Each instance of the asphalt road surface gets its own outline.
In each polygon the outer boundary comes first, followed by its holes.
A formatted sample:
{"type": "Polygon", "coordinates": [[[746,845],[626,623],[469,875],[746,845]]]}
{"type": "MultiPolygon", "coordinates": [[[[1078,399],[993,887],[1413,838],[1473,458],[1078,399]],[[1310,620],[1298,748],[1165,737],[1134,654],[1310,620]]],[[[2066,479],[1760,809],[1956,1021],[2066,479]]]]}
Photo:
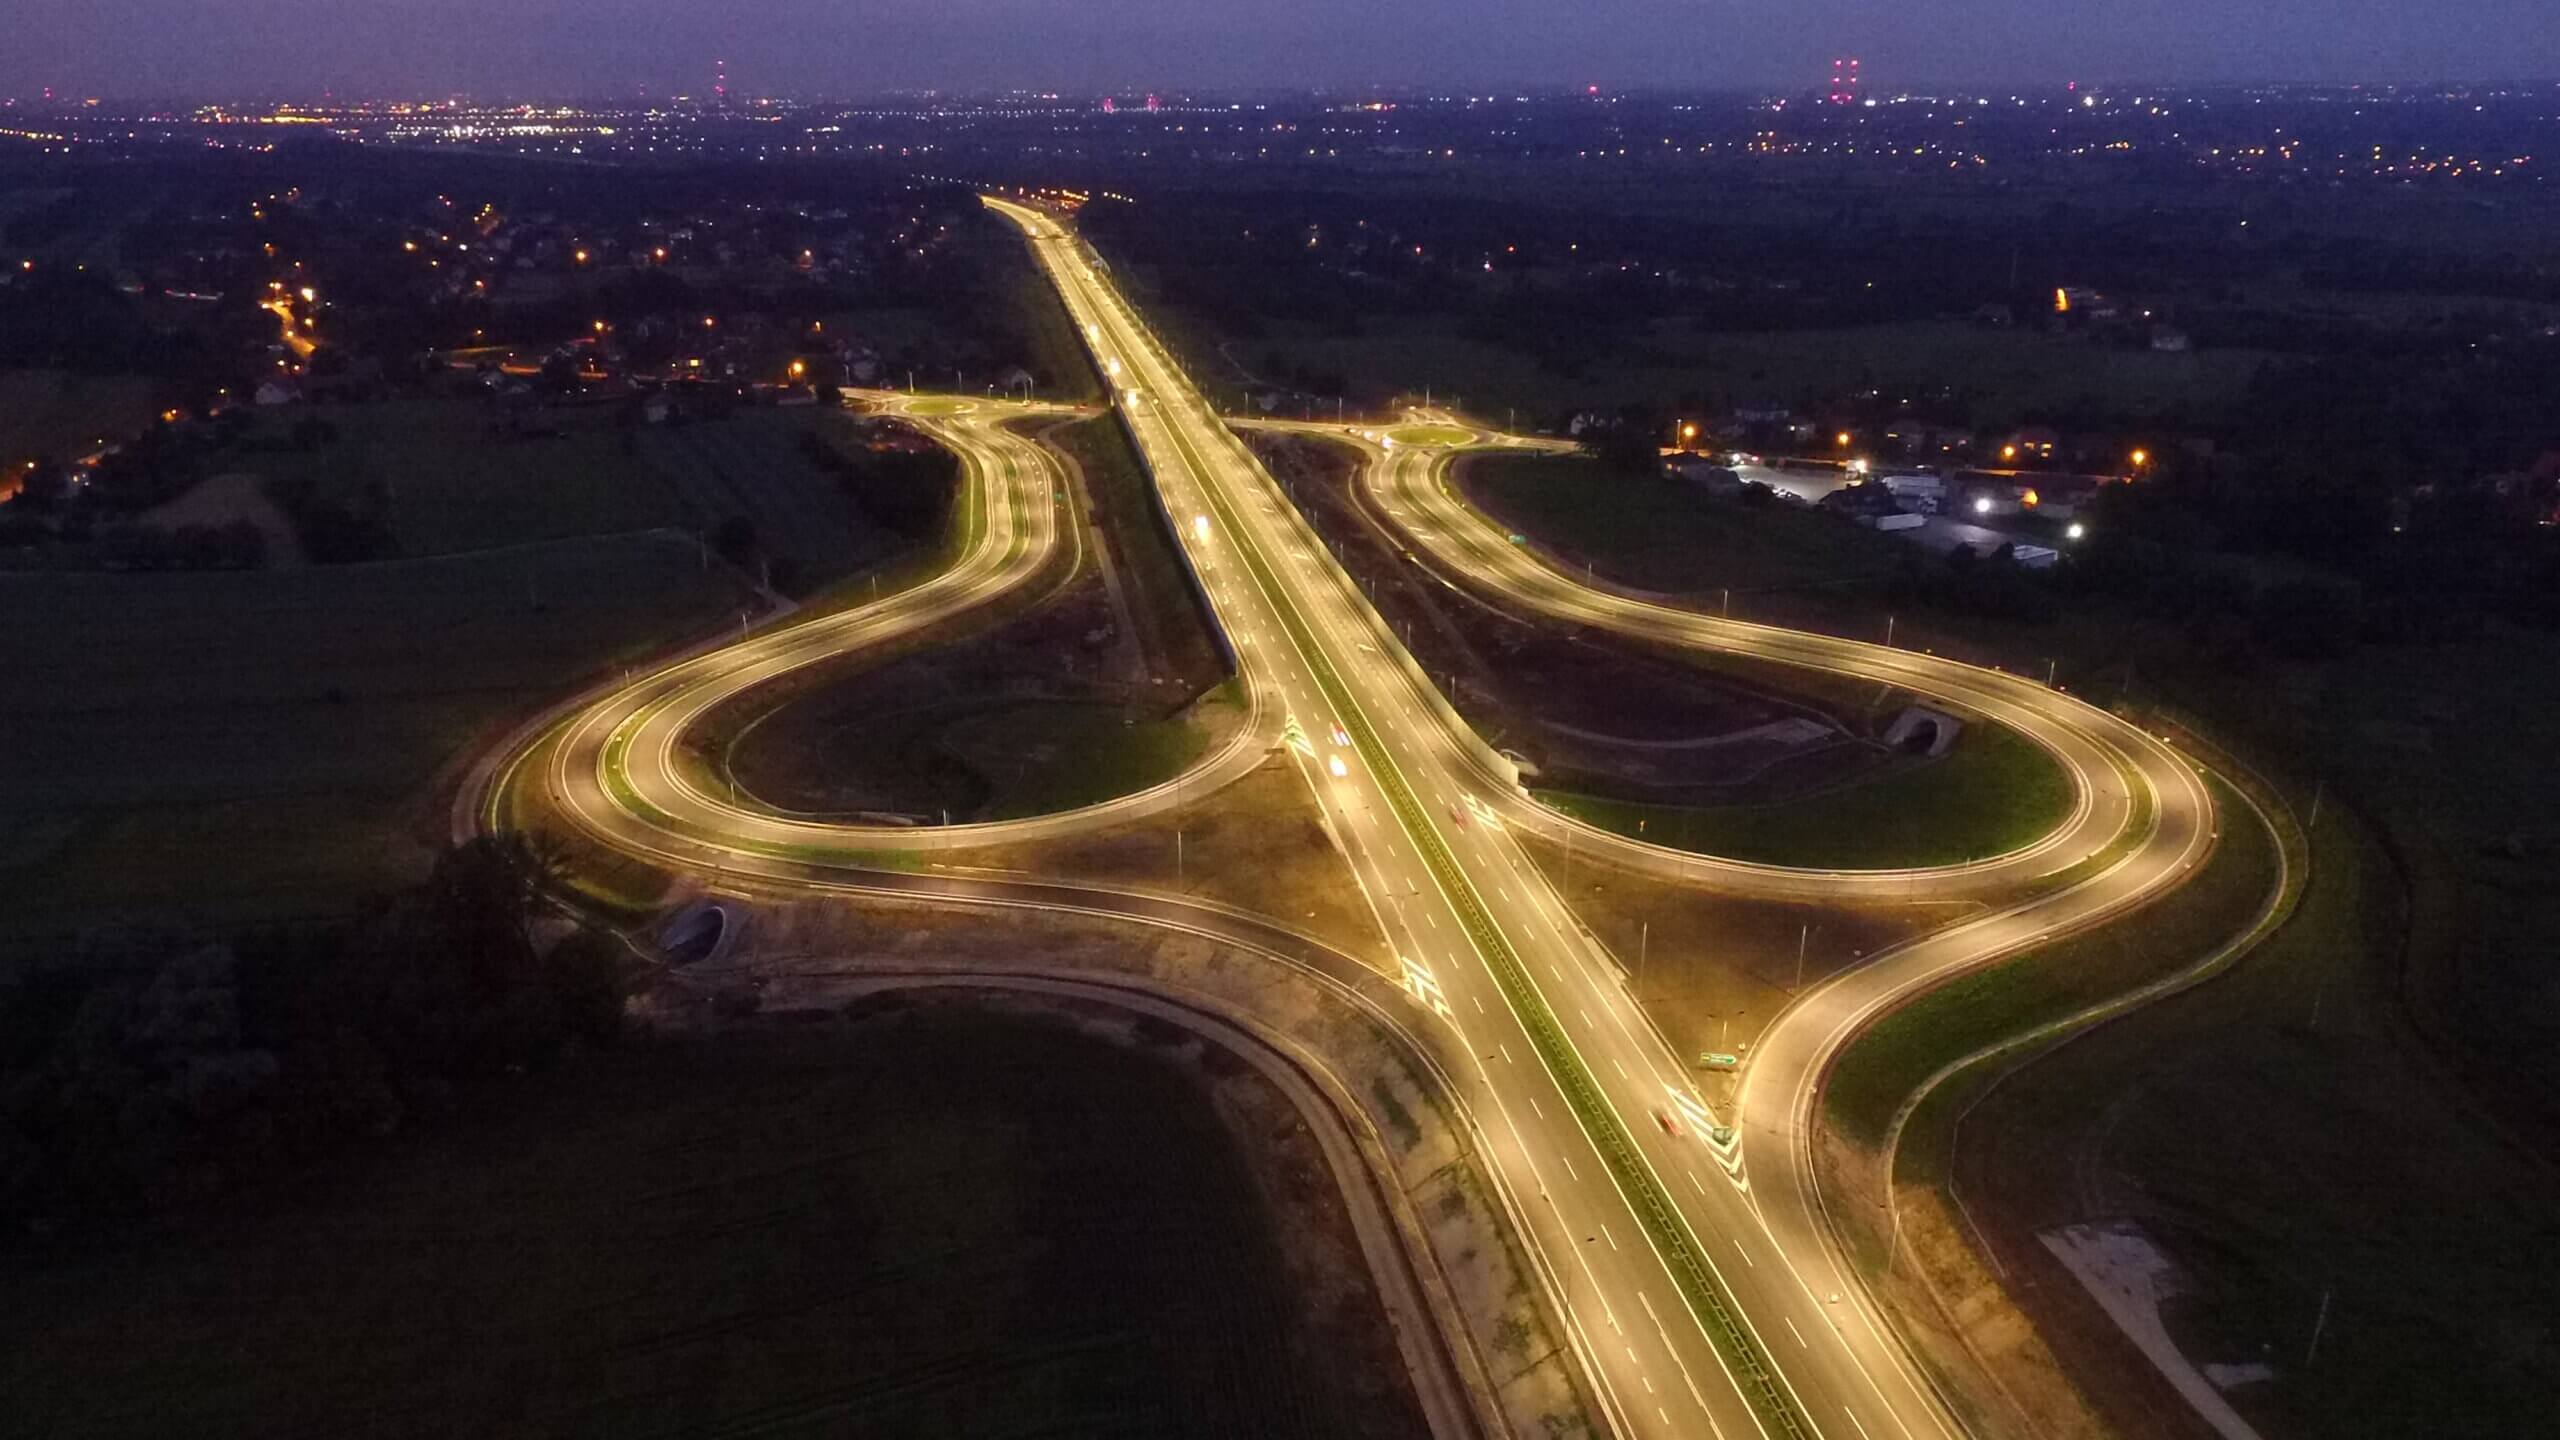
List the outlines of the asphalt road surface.
{"type": "MultiPolygon", "coordinates": [[[[1688,857],[1584,827],[1577,836],[1622,861],[1787,895],[1999,894],[2083,865],[2070,886],[1925,938],[1804,994],[1764,1038],[1745,1077],[1739,1126],[1729,1131],[1696,1100],[1683,1065],[1634,1004],[1616,967],[1577,926],[1514,839],[1515,827],[1571,824],[1523,798],[1506,764],[1458,719],[1281,493],[1123,301],[1088,251],[1050,214],[990,199],[1023,232],[1105,375],[1222,628],[1235,646],[1258,719],[1203,769],[1249,769],[1280,730],[1396,954],[1406,995],[1450,1063],[1613,1426],[1626,1435],[1952,1436],[1956,1424],[1846,1273],[1816,1206],[1803,1147],[1820,1071],[1863,1018],[1954,971],[2139,902],[2185,875],[2210,843],[2211,800],[2184,760],[2112,716],[2026,680],[1902,651],[1722,621],[1575,583],[1534,562],[1443,491],[1428,465],[1379,471],[1424,553],[1540,613],[1852,673],[1939,696],[2013,725],[2062,759],[2082,797],[2066,826],[2029,849],[1968,867],[1897,873],[1782,870],[1688,857]]],[[[1253,918],[1138,892],[942,874],[880,875],[879,852],[1030,837],[1131,818],[1170,803],[1171,785],[1088,810],[995,826],[853,827],[776,814],[706,790],[680,758],[685,730],[720,701],[804,665],[908,634],[1056,573],[1063,488],[1052,456],[999,426],[990,406],[919,420],[961,454],[979,507],[960,561],[942,575],[883,601],[759,633],[671,665],[569,712],[538,750],[550,803],[602,843],[681,870],[851,890],[892,889],[984,903],[1116,914],[1288,947],[1253,918]]]]}
{"type": "MultiPolygon", "coordinates": [[[[1950,1435],[1954,1422],[1838,1266],[1827,1232],[1805,1204],[1768,1205],[1732,1150],[1712,1144],[1681,1064],[1630,1001],[1620,974],[1576,926],[1512,837],[1523,804],[1293,508],[1120,297],[1093,256],[1051,215],[991,199],[1025,233],[1104,372],[1161,490],[1222,624],[1304,738],[1300,764],[1414,986],[1465,1039],[1497,1113],[1480,1117],[1538,1244],[1552,1260],[1611,1418],[1628,1434],[1950,1435]]],[[[2063,757],[2084,791],[2068,837],[2023,864],[2052,864],[2066,847],[2096,855],[2140,808],[2159,818],[2129,856],[2059,895],[1931,937],[1806,997],[1762,1045],[1746,1088],[1745,1146],[1766,1136],[1783,1172],[1795,1172],[1804,1129],[1793,1106],[1858,1017],[1897,992],[2173,884],[2205,849],[2211,801],[2186,763],[2113,717],[2021,678],[1818,636],[1724,624],[1511,567],[1527,558],[1504,543],[1505,583],[1536,591],[1548,612],[1669,628],[1696,642],[1865,674],[1956,697],[2025,731],[2063,757]],[[2157,793],[2142,807],[2125,794],[2145,785],[2157,793]]],[[[1773,876],[1819,887],[1928,883],[1911,877],[1773,876]]],[[[1457,562],[1489,570],[1491,554],[1461,550],[1457,562]]]]}

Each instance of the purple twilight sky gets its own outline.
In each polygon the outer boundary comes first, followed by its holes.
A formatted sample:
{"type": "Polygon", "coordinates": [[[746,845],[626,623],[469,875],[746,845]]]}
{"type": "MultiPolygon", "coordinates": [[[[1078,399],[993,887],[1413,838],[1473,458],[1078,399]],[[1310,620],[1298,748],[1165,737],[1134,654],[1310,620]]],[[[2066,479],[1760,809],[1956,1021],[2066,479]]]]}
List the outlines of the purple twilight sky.
{"type": "Polygon", "coordinates": [[[713,60],[727,58],[737,92],[848,95],[907,88],[1097,90],[1255,85],[1375,86],[1574,83],[1811,88],[1832,54],[1862,55],[1873,89],[1938,82],[2506,79],[2560,74],[2560,2],[2532,0],[1798,0],[1753,6],[1722,0],[809,0],[165,0],[0,0],[0,97],[52,86],[63,95],[182,96],[436,94],[608,96],[706,89],[713,60]]]}

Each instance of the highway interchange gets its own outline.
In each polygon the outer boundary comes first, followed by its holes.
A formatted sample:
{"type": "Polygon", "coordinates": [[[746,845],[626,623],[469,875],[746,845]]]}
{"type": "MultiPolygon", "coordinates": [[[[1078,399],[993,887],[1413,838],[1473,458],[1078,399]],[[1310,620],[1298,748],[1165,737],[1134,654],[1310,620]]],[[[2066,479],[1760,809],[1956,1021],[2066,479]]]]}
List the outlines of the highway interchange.
{"type": "MultiPolygon", "coordinates": [[[[1445,451],[1371,444],[1362,482],[1429,563],[1527,613],[1870,678],[2004,722],[2055,754],[2081,797],[2064,826],[2023,851],[1937,871],[1814,873],[1687,856],[1568,821],[1525,798],[1511,769],[1450,709],[1283,494],[1123,300],[1091,254],[1052,213],[990,197],[990,206],[1021,229],[1112,390],[1251,695],[1253,721],[1182,783],[1211,784],[1260,764],[1281,730],[1428,1023],[1442,1024],[1490,1163],[1539,1256],[1609,1424],[1625,1435],[1953,1436],[1960,1428],[1846,1269],[1810,1179],[1811,1110],[1827,1063],[1869,1017],[1951,974],[2142,903],[2185,877],[2211,846],[2214,805],[2193,767],[2154,736],[2029,679],[1874,645],[1726,621],[1570,580],[1515,544],[1448,492],[1445,451]],[[1911,895],[2011,900],[1806,991],[1763,1037],[1746,1068],[1735,1117],[1711,1117],[1690,1088],[1685,1064],[1638,1010],[1616,965],[1577,924],[1516,838],[1568,828],[1614,864],[1792,899],[1911,895]]],[[[880,874],[880,853],[1038,836],[1150,814],[1168,804],[1165,786],[1097,808],[1000,826],[899,827],[790,816],[713,792],[681,755],[684,734],[721,702],[804,665],[899,639],[1038,584],[1079,541],[1055,458],[989,407],[915,418],[962,456],[974,509],[951,567],[881,601],[746,635],[565,707],[481,797],[476,824],[500,820],[509,783],[540,783],[547,804],[599,843],[679,870],[1110,913],[1260,942],[1247,919],[1137,892],[880,874]]]]}

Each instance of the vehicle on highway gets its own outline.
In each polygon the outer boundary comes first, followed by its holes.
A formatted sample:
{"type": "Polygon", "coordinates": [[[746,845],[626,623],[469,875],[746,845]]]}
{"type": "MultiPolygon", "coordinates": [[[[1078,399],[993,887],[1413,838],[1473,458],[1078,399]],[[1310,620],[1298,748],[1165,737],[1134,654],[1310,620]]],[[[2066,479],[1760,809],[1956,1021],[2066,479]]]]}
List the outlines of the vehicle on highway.
{"type": "Polygon", "coordinates": [[[1351,743],[1346,731],[1336,722],[1330,728],[1330,738],[1337,747],[1346,747],[1351,743]]]}
{"type": "Polygon", "coordinates": [[[1685,1133],[1685,1128],[1680,1120],[1667,1109],[1657,1108],[1652,1111],[1653,1118],[1666,1134],[1674,1138],[1681,1138],[1685,1133]]]}
{"type": "Polygon", "coordinates": [[[1347,768],[1344,761],[1340,756],[1336,755],[1328,758],[1328,768],[1331,774],[1337,779],[1347,777],[1347,768]]]}

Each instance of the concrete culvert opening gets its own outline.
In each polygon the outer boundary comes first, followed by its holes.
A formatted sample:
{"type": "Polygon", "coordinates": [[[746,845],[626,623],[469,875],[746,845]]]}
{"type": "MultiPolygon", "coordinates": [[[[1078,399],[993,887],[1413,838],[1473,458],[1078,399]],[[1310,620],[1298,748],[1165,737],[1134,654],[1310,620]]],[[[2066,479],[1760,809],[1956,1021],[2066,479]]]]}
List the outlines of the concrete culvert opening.
{"type": "Polygon", "coordinates": [[[670,965],[679,967],[699,963],[710,958],[721,950],[729,934],[729,917],[724,907],[709,902],[686,907],[670,920],[660,933],[659,947],[670,965]]]}

